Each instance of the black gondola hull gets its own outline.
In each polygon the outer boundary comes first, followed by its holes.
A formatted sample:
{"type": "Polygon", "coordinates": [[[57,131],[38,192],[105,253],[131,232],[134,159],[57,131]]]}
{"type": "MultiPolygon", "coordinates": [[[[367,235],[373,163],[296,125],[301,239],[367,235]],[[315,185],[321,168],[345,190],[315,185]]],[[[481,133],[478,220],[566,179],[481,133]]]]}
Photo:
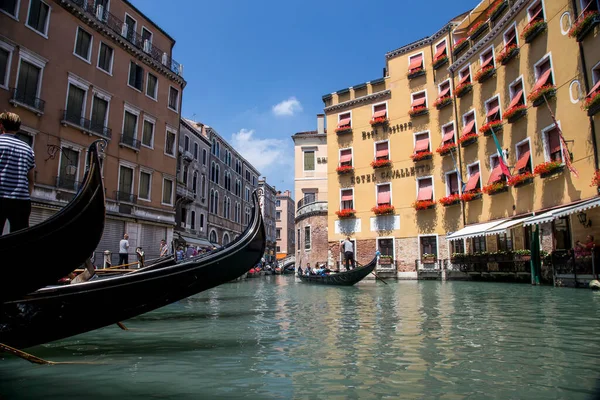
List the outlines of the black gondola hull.
{"type": "Polygon", "coordinates": [[[307,283],[314,284],[338,286],[350,286],[354,285],[363,279],[375,269],[376,265],[376,257],[368,264],[362,267],[353,269],[349,271],[323,276],[310,275],[308,276],[305,275],[299,276],[302,282],[307,283]]]}

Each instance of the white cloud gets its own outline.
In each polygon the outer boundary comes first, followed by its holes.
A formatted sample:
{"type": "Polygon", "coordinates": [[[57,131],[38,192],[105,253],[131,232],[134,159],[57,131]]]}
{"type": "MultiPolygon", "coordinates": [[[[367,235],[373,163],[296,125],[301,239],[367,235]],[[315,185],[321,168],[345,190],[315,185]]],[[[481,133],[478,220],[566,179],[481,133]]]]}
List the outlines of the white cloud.
{"type": "Polygon", "coordinates": [[[279,103],[273,106],[272,109],[273,113],[277,116],[293,116],[294,114],[303,110],[301,103],[294,97],[290,97],[290,98],[279,103]]]}
{"type": "Polygon", "coordinates": [[[263,139],[255,137],[255,130],[242,129],[237,133],[233,133],[231,143],[236,150],[261,173],[262,176],[268,176],[270,184],[276,184],[278,179],[283,175],[282,166],[284,165],[293,168],[293,153],[289,148],[287,141],[277,139],[267,138],[263,139]]]}

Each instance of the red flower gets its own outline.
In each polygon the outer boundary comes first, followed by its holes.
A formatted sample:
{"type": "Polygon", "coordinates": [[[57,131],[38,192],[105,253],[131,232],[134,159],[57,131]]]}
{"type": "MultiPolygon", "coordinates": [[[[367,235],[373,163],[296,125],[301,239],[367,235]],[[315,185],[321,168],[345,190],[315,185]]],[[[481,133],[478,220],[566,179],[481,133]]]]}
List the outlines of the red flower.
{"type": "Polygon", "coordinates": [[[534,169],[534,174],[539,175],[549,173],[553,171],[562,167],[562,162],[556,161],[550,161],[537,165],[534,169]]]}
{"type": "Polygon", "coordinates": [[[510,108],[504,112],[503,117],[505,119],[509,119],[511,118],[519,112],[527,110],[527,106],[525,105],[517,105],[510,108]]]}
{"type": "Polygon", "coordinates": [[[507,187],[507,182],[503,181],[499,181],[501,182],[496,182],[483,187],[482,191],[487,194],[493,194],[497,192],[502,190],[507,187]]]}
{"type": "Polygon", "coordinates": [[[459,138],[458,143],[460,144],[473,138],[477,138],[477,134],[475,133],[469,133],[464,135],[459,138]]]}
{"type": "Polygon", "coordinates": [[[600,187],[600,170],[596,170],[595,172],[590,186],[592,187],[597,186],[595,187],[600,187]]]}
{"type": "Polygon", "coordinates": [[[468,39],[466,38],[462,38],[456,42],[452,48],[452,51],[454,51],[458,48],[464,43],[467,42],[468,39]]]}
{"type": "Polygon", "coordinates": [[[600,91],[598,91],[593,93],[588,98],[587,96],[583,103],[583,109],[586,110],[590,109],[591,107],[596,105],[600,103],[600,91]]]}
{"type": "Polygon", "coordinates": [[[373,119],[372,119],[369,121],[370,125],[374,125],[387,123],[388,121],[389,120],[385,117],[378,117],[373,119]]]}
{"type": "Polygon", "coordinates": [[[470,36],[482,26],[485,22],[486,21],[480,21],[476,23],[468,30],[468,35],[470,36]]]}
{"type": "Polygon", "coordinates": [[[453,142],[445,144],[443,144],[438,148],[435,151],[441,155],[445,155],[449,153],[457,148],[457,144],[453,142]]]}
{"type": "Polygon", "coordinates": [[[546,22],[542,20],[538,19],[531,21],[526,25],[521,34],[521,38],[525,40],[526,40],[529,35],[534,31],[541,26],[546,25],[546,22]]]}
{"type": "Polygon", "coordinates": [[[531,93],[527,96],[528,101],[532,102],[532,103],[543,97],[545,94],[548,99],[548,97],[552,97],[555,95],[556,91],[556,86],[554,85],[545,85],[531,93]]]}
{"type": "Polygon", "coordinates": [[[488,74],[489,74],[496,69],[495,68],[493,65],[491,65],[484,67],[485,68],[479,70],[474,77],[474,79],[478,81],[478,82],[488,74]]]}
{"type": "Polygon", "coordinates": [[[351,128],[352,129],[350,125],[344,125],[344,126],[336,128],[335,131],[336,133],[340,133],[344,132],[351,131],[351,128]]]}
{"type": "Polygon", "coordinates": [[[465,202],[469,202],[469,201],[473,200],[479,196],[480,192],[480,190],[479,189],[475,189],[475,190],[463,193],[461,196],[461,200],[465,202]]]}
{"type": "Polygon", "coordinates": [[[596,11],[585,11],[581,16],[577,18],[572,27],[567,34],[571,37],[574,38],[578,37],[581,32],[589,25],[596,16],[600,15],[600,12],[596,11]]]}
{"type": "Polygon", "coordinates": [[[415,74],[417,74],[424,71],[423,67],[418,67],[413,69],[412,69],[408,71],[407,76],[409,77],[415,74]]]}
{"type": "Polygon", "coordinates": [[[393,214],[395,211],[395,207],[391,205],[380,205],[372,208],[371,211],[376,215],[386,215],[393,214]]]}
{"type": "Polygon", "coordinates": [[[457,97],[460,97],[463,93],[472,88],[472,83],[470,82],[466,82],[462,84],[461,84],[455,88],[455,93],[453,94],[457,97]]]}
{"type": "Polygon", "coordinates": [[[445,54],[443,54],[439,56],[435,58],[434,57],[433,64],[435,66],[440,65],[448,60],[448,56],[445,54]]]}
{"type": "Polygon", "coordinates": [[[452,97],[450,96],[444,96],[446,97],[439,98],[434,102],[433,106],[437,108],[443,105],[445,105],[452,102],[452,97]]]}
{"type": "Polygon", "coordinates": [[[502,64],[503,61],[510,56],[516,51],[518,51],[518,48],[516,44],[511,44],[503,49],[497,56],[496,58],[496,62],[502,64]]]}
{"type": "Polygon", "coordinates": [[[417,201],[412,204],[416,211],[428,209],[434,206],[435,206],[435,201],[431,200],[417,200],[417,201]]]}
{"type": "Polygon", "coordinates": [[[489,122],[482,126],[479,131],[484,135],[491,131],[493,128],[494,132],[497,132],[502,126],[502,121],[500,120],[496,120],[489,122]]]}
{"type": "Polygon", "coordinates": [[[340,174],[344,174],[348,173],[353,172],[354,168],[350,165],[344,165],[336,168],[337,173],[340,174]]]}
{"type": "Polygon", "coordinates": [[[421,115],[421,113],[423,113],[428,110],[428,108],[424,106],[417,106],[419,107],[414,107],[409,111],[409,115],[412,117],[419,115],[421,115]]]}
{"type": "Polygon", "coordinates": [[[355,216],[356,211],[353,209],[343,209],[335,212],[338,217],[341,218],[350,218],[355,216]]]}
{"type": "Polygon", "coordinates": [[[461,200],[461,196],[458,194],[452,194],[450,195],[439,199],[439,203],[440,203],[445,206],[451,205],[461,200]]]}
{"type": "Polygon", "coordinates": [[[519,184],[529,179],[531,179],[535,176],[533,174],[529,172],[525,172],[525,173],[514,175],[508,179],[508,183],[507,181],[508,186],[514,186],[519,184]]]}
{"type": "Polygon", "coordinates": [[[374,168],[379,168],[388,167],[392,165],[392,164],[391,160],[387,159],[384,159],[380,160],[373,160],[375,161],[371,162],[371,166],[374,168]]]}
{"type": "Polygon", "coordinates": [[[492,5],[489,9],[487,15],[488,18],[490,18],[490,16],[496,12],[505,1],[506,0],[499,0],[492,4],[492,5]]]}
{"type": "Polygon", "coordinates": [[[428,151],[423,151],[412,154],[410,157],[414,162],[419,161],[431,156],[432,156],[432,152],[428,151]]]}

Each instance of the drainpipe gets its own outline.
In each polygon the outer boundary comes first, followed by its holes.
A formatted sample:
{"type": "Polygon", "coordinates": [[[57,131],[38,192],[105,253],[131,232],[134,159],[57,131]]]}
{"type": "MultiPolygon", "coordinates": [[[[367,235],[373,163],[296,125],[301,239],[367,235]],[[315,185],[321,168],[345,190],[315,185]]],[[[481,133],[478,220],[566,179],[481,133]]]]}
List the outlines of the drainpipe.
{"type": "MultiPolygon", "coordinates": [[[[593,116],[588,117],[588,118],[591,129],[592,142],[593,146],[594,158],[594,162],[595,170],[600,169],[599,164],[598,149],[597,142],[596,133],[593,116]]],[[[585,92],[586,94],[589,93],[590,89],[588,82],[588,72],[584,54],[583,46],[582,42],[578,42],[579,54],[580,61],[583,72],[585,92]]],[[[572,9],[575,16],[577,15],[577,4],[576,0],[571,0],[572,9]]]]}

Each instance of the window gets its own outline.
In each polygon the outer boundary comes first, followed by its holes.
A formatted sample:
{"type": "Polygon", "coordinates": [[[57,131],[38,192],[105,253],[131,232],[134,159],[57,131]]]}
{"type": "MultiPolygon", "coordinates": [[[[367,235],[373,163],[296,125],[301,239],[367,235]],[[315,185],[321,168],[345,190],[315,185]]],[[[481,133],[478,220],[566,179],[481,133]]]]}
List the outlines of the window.
{"type": "Polygon", "coordinates": [[[193,155],[195,160],[197,161],[198,159],[199,151],[199,147],[198,143],[194,143],[194,150],[193,155]]]}
{"type": "Polygon", "coordinates": [[[338,114],[338,119],[337,130],[341,131],[351,129],[352,123],[351,119],[351,114],[352,113],[348,112],[346,113],[338,114]]]}
{"type": "Polygon", "coordinates": [[[217,236],[215,231],[213,231],[215,230],[211,231],[210,235],[209,240],[211,243],[215,243],[216,245],[217,241],[217,236]]]}
{"type": "Polygon", "coordinates": [[[375,159],[378,160],[390,160],[389,147],[389,143],[386,139],[386,141],[378,142],[375,143],[375,159]]]}
{"type": "Polygon", "coordinates": [[[188,181],[188,177],[189,169],[188,165],[183,166],[182,179],[184,185],[187,186],[188,181]]]}
{"type": "Polygon", "coordinates": [[[391,185],[388,183],[384,184],[380,184],[376,186],[377,200],[377,206],[391,205],[391,185]]]}
{"type": "Polygon", "coordinates": [[[26,25],[41,34],[45,37],[47,37],[48,24],[50,13],[50,6],[44,2],[40,0],[30,0],[28,16],[26,25]]]}
{"type": "Polygon", "coordinates": [[[516,153],[517,161],[515,165],[514,170],[519,174],[525,173],[527,172],[532,173],[532,164],[530,150],[530,144],[528,139],[524,140],[526,141],[521,142],[516,145],[516,153]]]}
{"type": "Polygon", "coordinates": [[[94,94],[92,102],[90,129],[91,130],[102,135],[107,136],[106,128],[108,124],[107,122],[108,118],[108,110],[109,102],[105,99],[100,97],[96,94],[94,94]]]}
{"type": "Polygon", "coordinates": [[[446,188],[446,196],[459,194],[459,182],[458,175],[457,171],[453,171],[445,174],[446,180],[445,178],[446,188]]]}
{"type": "Polygon", "coordinates": [[[204,201],[204,198],[206,194],[206,178],[205,174],[202,174],[201,179],[201,191],[202,201],[204,201]]]}
{"type": "Polygon", "coordinates": [[[138,65],[133,62],[130,62],[129,76],[128,85],[131,87],[136,89],[141,92],[143,87],[143,79],[144,71],[142,67],[138,65]]]}
{"type": "Polygon", "coordinates": [[[166,205],[172,205],[173,183],[172,179],[163,178],[163,190],[162,203],[166,205]]]}
{"type": "Polygon", "coordinates": [[[352,148],[348,148],[350,149],[341,149],[339,153],[340,155],[340,166],[353,166],[352,148]]]}
{"type": "Polygon", "coordinates": [[[197,181],[198,175],[197,171],[194,171],[192,183],[192,190],[195,195],[197,192],[197,181]]]}
{"type": "Polygon", "coordinates": [[[122,30],[122,35],[126,37],[129,42],[135,43],[136,33],[137,22],[130,16],[126,14],[125,17],[125,23],[122,30]]]}
{"type": "Polygon", "coordinates": [[[148,30],[144,27],[143,26],[141,31],[142,35],[142,38],[143,50],[148,53],[151,52],[152,48],[152,38],[153,34],[148,30]]]}
{"type": "Polygon", "coordinates": [[[471,238],[472,244],[472,252],[474,253],[478,253],[485,252],[486,250],[486,237],[484,236],[478,236],[480,237],[471,238]]]}
{"type": "Polygon", "coordinates": [[[517,30],[516,25],[516,21],[508,30],[504,32],[503,36],[504,40],[505,49],[509,48],[511,46],[518,46],[517,30]]]}
{"type": "Polygon", "coordinates": [[[509,85],[509,92],[511,99],[508,109],[512,109],[514,107],[518,106],[525,105],[525,95],[523,85],[523,78],[519,78],[509,85]]]}
{"type": "Polygon", "coordinates": [[[315,169],[315,151],[310,151],[306,150],[303,152],[304,160],[304,171],[314,171],[315,169]]]}
{"type": "Polygon", "coordinates": [[[460,240],[450,241],[451,254],[456,253],[465,253],[465,246],[464,239],[458,239],[460,240]]]}
{"type": "Polygon", "coordinates": [[[146,95],[151,98],[155,100],[157,100],[158,80],[158,78],[154,75],[150,73],[148,73],[146,87],[146,95]]]}
{"type": "Polygon", "coordinates": [[[118,196],[117,200],[126,201],[132,201],[131,196],[133,192],[133,168],[122,165],[119,168],[119,177],[118,196]]]}
{"type": "Polygon", "coordinates": [[[17,10],[18,12],[17,6],[19,2],[18,0],[3,0],[0,4],[0,10],[1,10],[12,16],[16,18],[17,16],[17,10]]]}
{"type": "Polygon", "coordinates": [[[247,170],[245,175],[246,175],[245,179],[246,177],[246,181],[250,181],[250,172],[248,171],[247,170]]]}
{"type": "Polygon", "coordinates": [[[438,96],[438,100],[443,98],[450,97],[452,96],[451,89],[450,80],[448,79],[438,85],[438,91],[439,95],[438,96]]]}
{"type": "Polygon", "coordinates": [[[68,147],[62,147],[61,150],[59,172],[57,182],[57,186],[64,189],[73,190],[77,190],[77,177],[79,161],[79,153],[78,151],[68,147]]]}
{"type": "MultiPolygon", "coordinates": [[[[590,98],[595,95],[595,94],[600,92],[600,63],[597,63],[592,69],[592,81],[594,85],[590,91],[587,95],[586,98],[590,98]]],[[[0,62],[0,72],[1,74],[1,60],[0,62]]],[[[0,74],[0,79],[1,79],[1,75],[0,74]]]]}
{"type": "Polygon", "coordinates": [[[409,65],[408,68],[408,73],[411,74],[418,72],[423,69],[423,53],[420,53],[409,57],[408,60],[409,65]]]}
{"type": "Polygon", "coordinates": [[[278,198],[278,200],[276,200],[276,207],[281,207],[281,202],[278,198]]]}
{"type": "Polygon", "coordinates": [[[190,147],[190,140],[189,136],[185,135],[184,138],[184,151],[189,151],[190,147]]]}
{"type": "Polygon", "coordinates": [[[212,213],[214,213],[214,205],[215,197],[214,199],[215,194],[214,190],[211,190],[209,198],[209,211],[212,213]]]}
{"type": "Polygon", "coordinates": [[[250,209],[246,208],[245,211],[245,224],[248,225],[250,221],[251,217],[251,214],[250,209]]]}
{"type": "Polygon", "coordinates": [[[281,239],[281,228],[277,228],[276,231],[276,239],[279,240],[281,239]]]}
{"type": "Polygon", "coordinates": [[[433,177],[424,177],[422,178],[417,178],[417,201],[429,201],[433,200],[433,177]]]}
{"type": "Polygon", "coordinates": [[[444,57],[447,56],[447,44],[445,39],[439,43],[435,46],[436,50],[436,52],[434,55],[434,63],[444,57]]]}
{"type": "Polygon", "coordinates": [[[11,62],[13,47],[6,45],[2,42],[0,42],[0,87],[8,88],[9,74],[11,62]]]}
{"type": "Polygon", "coordinates": [[[420,244],[420,252],[421,256],[425,254],[432,254],[436,256],[437,259],[437,236],[422,236],[419,238],[420,244]]]}
{"type": "Polygon", "coordinates": [[[454,122],[450,123],[442,126],[442,145],[446,145],[455,142],[455,131],[454,122]]]}
{"type": "Polygon", "coordinates": [[[475,163],[467,166],[468,176],[469,178],[465,187],[464,191],[467,192],[477,191],[477,190],[481,189],[479,163],[475,163]]]}
{"type": "Polygon", "coordinates": [[[562,217],[554,220],[553,223],[553,233],[552,237],[555,239],[554,246],[555,250],[572,250],[571,233],[569,221],[568,217],[562,217]]]}
{"type": "Polygon", "coordinates": [[[140,171],[139,186],[139,191],[138,195],[139,199],[150,201],[151,181],[152,175],[149,173],[144,171],[140,171]]]}
{"type": "Polygon", "coordinates": [[[276,211],[276,220],[280,221],[281,219],[281,213],[280,211],[276,211]]]}
{"type": "Polygon", "coordinates": [[[74,54],[89,63],[91,57],[92,39],[92,35],[78,26],[77,30],[75,44],[74,54]]]}
{"type": "Polygon", "coordinates": [[[581,0],[582,15],[585,12],[599,11],[599,5],[598,0],[581,0]]]}
{"type": "Polygon", "coordinates": [[[311,233],[310,226],[306,226],[304,229],[304,249],[306,250],[310,250],[311,248],[311,233]]]}
{"type": "Polygon", "coordinates": [[[513,249],[513,245],[512,238],[511,234],[508,234],[505,232],[497,235],[497,245],[498,251],[512,251],[513,249]]]}
{"type": "Polygon", "coordinates": [[[414,136],[415,145],[414,150],[414,154],[416,154],[430,151],[430,147],[429,132],[426,132],[422,133],[416,133],[414,136]]]}
{"type": "Polygon", "coordinates": [[[562,148],[559,131],[556,126],[552,125],[551,127],[545,128],[542,132],[544,144],[544,149],[545,157],[546,161],[551,161],[564,162],[562,154],[562,148]]]}
{"type": "Polygon", "coordinates": [[[172,87],[169,88],[168,108],[176,112],[178,111],[179,97],[179,91],[176,89],[172,87]]]}
{"type": "Polygon", "coordinates": [[[491,172],[488,181],[488,185],[499,182],[507,179],[503,172],[500,163],[500,159],[497,153],[490,156],[490,164],[491,172]]]}
{"type": "Polygon", "coordinates": [[[146,117],[144,117],[143,129],[142,140],[142,145],[147,146],[145,147],[153,148],[154,131],[155,127],[155,121],[151,120],[146,117]]]}
{"type": "Polygon", "coordinates": [[[536,91],[546,85],[554,85],[554,79],[551,61],[550,57],[548,54],[544,57],[534,65],[535,77],[536,81],[534,86],[531,91],[532,93],[536,91]]]}
{"type": "Polygon", "coordinates": [[[204,228],[204,214],[200,214],[200,218],[199,225],[201,232],[204,228]]]}
{"type": "Polygon", "coordinates": [[[137,130],[138,116],[126,110],[124,113],[124,117],[123,132],[122,142],[129,145],[133,146],[137,137],[137,130]]]}
{"type": "Polygon", "coordinates": [[[235,195],[239,197],[241,197],[242,187],[241,181],[238,179],[236,179],[235,186],[235,195]]]}
{"type": "Polygon", "coordinates": [[[169,130],[167,130],[166,133],[166,138],[165,153],[174,157],[175,153],[176,133],[169,130]]]}
{"type": "Polygon", "coordinates": [[[84,108],[87,91],[71,83],[69,85],[67,98],[65,119],[70,122],[74,124],[82,126],[83,124],[82,118],[84,114],[84,108]]]}
{"type": "Polygon", "coordinates": [[[473,110],[463,115],[463,125],[462,136],[464,136],[470,134],[475,134],[477,130],[476,123],[475,111],[473,110]]]}
{"type": "Polygon", "coordinates": [[[341,199],[340,208],[341,210],[350,209],[354,209],[353,194],[353,189],[342,189],[340,193],[340,201],[341,199]]]}
{"type": "Polygon", "coordinates": [[[383,103],[379,104],[373,105],[373,114],[372,119],[375,120],[379,118],[383,118],[383,119],[387,118],[387,103],[383,103]]]}
{"type": "Polygon", "coordinates": [[[33,135],[27,132],[21,131],[14,136],[26,143],[33,149],[33,135]]]}
{"type": "Polygon", "coordinates": [[[495,68],[495,64],[493,47],[492,47],[480,54],[480,70],[484,70],[486,68],[495,68]]]}
{"type": "Polygon", "coordinates": [[[470,83],[471,83],[471,76],[470,65],[467,65],[466,67],[459,71],[459,83],[456,87],[463,85],[470,83]]]}
{"type": "Polygon", "coordinates": [[[190,228],[193,230],[195,230],[196,222],[196,213],[195,211],[191,211],[190,224],[190,228]]]}
{"type": "Polygon", "coordinates": [[[545,18],[542,2],[543,1],[539,0],[532,5],[527,9],[528,19],[530,24],[534,22],[535,21],[539,21],[539,20],[543,21],[545,18]]]}
{"type": "Polygon", "coordinates": [[[38,101],[40,88],[41,88],[41,79],[42,69],[39,67],[21,58],[17,83],[17,96],[18,101],[37,109],[41,106],[38,101]]]}
{"type": "Polygon", "coordinates": [[[98,63],[97,67],[102,70],[108,73],[108,74],[112,74],[113,59],[114,55],[114,49],[105,44],[101,42],[99,48],[98,63]]]}
{"type": "Polygon", "coordinates": [[[279,253],[281,252],[281,250],[280,246],[276,246],[276,252],[279,253]]]}
{"type": "Polygon", "coordinates": [[[245,189],[245,201],[249,202],[250,200],[250,190],[247,186],[245,189]]]}
{"type": "Polygon", "coordinates": [[[426,109],[427,107],[427,100],[426,91],[421,91],[423,92],[412,93],[411,96],[412,101],[411,105],[411,109],[412,111],[416,111],[420,109],[426,109]]]}
{"type": "Polygon", "coordinates": [[[298,227],[297,232],[297,236],[296,241],[297,245],[297,249],[298,253],[300,250],[301,240],[300,233],[301,231],[298,227]]]}
{"type": "Polygon", "coordinates": [[[205,165],[207,164],[207,153],[206,149],[203,149],[202,152],[202,164],[205,165]]]}
{"type": "Polygon", "coordinates": [[[495,121],[502,121],[500,105],[499,94],[485,102],[486,116],[486,122],[489,123],[495,121]]]}

